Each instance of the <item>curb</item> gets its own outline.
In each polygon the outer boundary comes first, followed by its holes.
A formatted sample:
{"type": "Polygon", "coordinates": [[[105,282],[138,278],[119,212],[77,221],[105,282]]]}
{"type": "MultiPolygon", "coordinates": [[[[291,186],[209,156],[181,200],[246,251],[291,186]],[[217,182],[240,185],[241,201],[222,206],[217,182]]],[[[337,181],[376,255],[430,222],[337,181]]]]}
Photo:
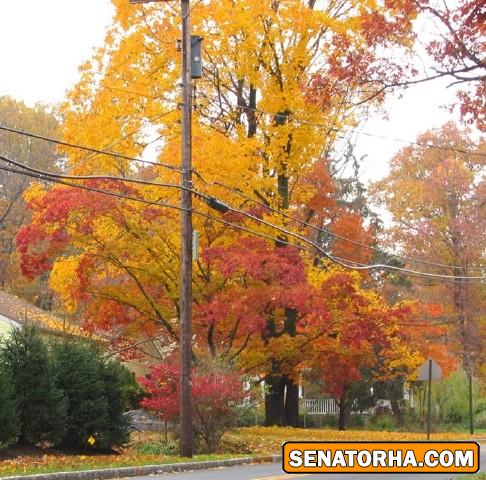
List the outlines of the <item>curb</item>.
{"type": "Polygon", "coordinates": [[[135,467],[126,467],[106,469],[64,472],[40,474],[21,476],[0,477],[3,480],[98,480],[117,479],[144,475],[148,475],[196,470],[200,470],[251,464],[256,463],[276,463],[281,461],[281,455],[270,455],[272,456],[250,457],[232,459],[211,461],[191,462],[157,465],[150,465],[135,467]]]}

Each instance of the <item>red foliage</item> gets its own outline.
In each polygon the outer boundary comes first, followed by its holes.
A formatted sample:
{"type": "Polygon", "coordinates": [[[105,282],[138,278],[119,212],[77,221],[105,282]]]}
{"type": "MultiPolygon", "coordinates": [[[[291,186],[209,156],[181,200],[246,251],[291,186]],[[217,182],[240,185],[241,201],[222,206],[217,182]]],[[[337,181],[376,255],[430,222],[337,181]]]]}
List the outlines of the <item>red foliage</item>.
{"type": "Polygon", "coordinates": [[[291,308],[298,312],[295,325],[296,333],[305,333],[317,325],[324,330],[329,322],[329,312],[319,291],[308,283],[304,264],[298,251],[291,247],[278,247],[260,239],[250,238],[242,238],[227,247],[214,247],[206,250],[203,254],[204,260],[223,277],[225,288],[217,290],[206,302],[198,304],[195,311],[194,320],[203,337],[211,328],[211,333],[223,350],[230,347],[235,337],[241,339],[253,334],[266,339],[281,332],[284,328],[284,317],[278,313],[291,308]],[[270,333],[269,326],[270,322],[275,331],[270,333]]]}
{"type": "MultiPolygon", "coordinates": [[[[234,373],[223,370],[215,366],[201,367],[192,371],[193,423],[194,431],[202,437],[210,453],[216,449],[225,430],[234,425],[237,419],[237,405],[241,405],[245,395],[241,378],[234,373]]],[[[173,358],[168,361],[152,368],[149,378],[141,378],[140,382],[147,392],[149,396],[141,401],[141,405],[146,408],[155,411],[166,421],[176,418],[179,414],[180,378],[179,366],[175,362],[173,358]]]]}
{"type": "Polygon", "coordinates": [[[53,254],[66,246],[69,242],[69,238],[67,233],[64,228],[58,228],[48,235],[37,223],[25,226],[20,229],[16,240],[18,250],[20,254],[20,264],[22,272],[25,276],[31,279],[38,275],[49,271],[52,266],[51,258],[53,254]]]}
{"type": "Polygon", "coordinates": [[[139,381],[147,393],[149,395],[141,401],[141,406],[150,410],[156,411],[164,420],[169,421],[175,418],[179,414],[180,370],[178,365],[174,363],[163,363],[151,367],[151,373],[148,378],[140,377],[139,381]]]}
{"type": "Polygon", "coordinates": [[[424,12],[430,14],[432,21],[441,25],[440,39],[432,41],[427,46],[428,52],[438,64],[435,70],[452,76],[453,80],[465,86],[458,94],[462,119],[468,124],[475,124],[479,130],[486,132],[486,79],[485,44],[484,39],[486,32],[486,0],[460,0],[452,5],[440,4],[433,5],[429,0],[422,0],[420,4],[424,12]]]}
{"type": "Polygon", "coordinates": [[[251,237],[243,237],[228,247],[215,247],[205,250],[202,257],[207,261],[211,261],[213,265],[225,278],[229,278],[240,272],[250,277],[254,280],[268,283],[275,282],[291,286],[305,281],[306,275],[304,265],[297,249],[290,247],[277,248],[262,239],[251,237]]]}
{"type": "MultiPolygon", "coordinates": [[[[217,410],[222,414],[234,404],[243,401],[244,393],[242,380],[237,374],[216,369],[211,369],[207,371],[194,369],[192,373],[192,393],[194,400],[194,408],[196,413],[202,415],[205,409],[217,410]]],[[[178,364],[171,360],[151,367],[151,372],[148,378],[142,377],[138,380],[149,395],[140,402],[143,407],[157,412],[166,420],[171,420],[179,415],[180,375],[180,369],[178,364]]]]}
{"type": "MultiPolygon", "coordinates": [[[[74,188],[56,187],[51,190],[41,198],[32,199],[29,203],[30,208],[35,209],[37,217],[33,223],[20,229],[17,238],[17,244],[20,255],[20,261],[22,272],[27,278],[32,278],[49,270],[52,266],[51,259],[69,243],[69,237],[66,226],[76,217],[76,226],[79,232],[86,234],[90,232],[93,219],[97,216],[116,211],[116,199],[99,194],[74,188]],[[82,214],[76,216],[76,212],[82,212],[82,214]],[[44,230],[45,225],[50,227],[44,230]]],[[[119,182],[91,181],[88,186],[108,190],[108,187],[118,187],[118,192],[122,187],[119,182]]]]}
{"type": "Polygon", "coordinates": [[[347,32],[336,32],[331,40],[332,46],[331,51],[327,59],[327,66],[314,76],[307,89],[309,101],[318,105],[325,111],[331,108],[336,97],[351,105],[354,99],[357,103],[373,100],[378,103],[384,100],[384,92],[383,85],[392,85],[398,83],[403,77],[409,66],[399,62],[387,55],[392,50],[388,48],[391,44],[396,43],[398,38],[406,38],[411,36],[411,24],[419,7],[417,2],[409,0],[386,0],[385,4],[386,12],[379,12],[360,5],[357,17],[359,24],[359,30],[352,35],[347,32]],[[350,88],[352,85],[354,97],[349,98],[350,88]],[[356,41],[359,35],[364,40],[361,42],[356,41]]]}

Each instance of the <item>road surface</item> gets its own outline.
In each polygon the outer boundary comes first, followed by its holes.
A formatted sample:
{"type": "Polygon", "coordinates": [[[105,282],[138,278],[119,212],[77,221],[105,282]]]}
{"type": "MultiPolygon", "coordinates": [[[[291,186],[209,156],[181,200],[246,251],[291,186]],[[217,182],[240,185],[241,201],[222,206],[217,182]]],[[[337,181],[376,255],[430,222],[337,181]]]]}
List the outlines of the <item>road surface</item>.
{"type": "MultiPolygon", "coordinates": [[[[301,478],[305,480],[321,479],[328,480],[441,480],[447,480],[467,477],[467,475],[433,474],[353,474],[313,474],[309,475],[303,474],[283,474],[280,464],[258,464],[256,465],[247,465],[215,469],[155,475],[135,477],[139,480],[284,480],[292,478],[296,479],[301,478]]],[[[480,464],[484,472],[486,465],[486,443],[481,444],[480,464]]]]}

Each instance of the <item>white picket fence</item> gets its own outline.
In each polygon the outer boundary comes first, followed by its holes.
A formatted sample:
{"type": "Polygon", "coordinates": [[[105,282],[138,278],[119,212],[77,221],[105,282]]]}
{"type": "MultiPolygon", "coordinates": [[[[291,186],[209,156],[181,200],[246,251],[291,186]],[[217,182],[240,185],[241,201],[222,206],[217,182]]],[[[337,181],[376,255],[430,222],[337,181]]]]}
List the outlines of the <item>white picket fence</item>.
{"type": "MultiPolygon", "coordinates": [[[[311,415],[334,414],[339,414],[339,407],[334,399],[303,399],[303,408],[305,413],[311,415]]],[[[367,411],[360,411],[358,412],[353,410],[351,413],[365,414],[370,413],[367,411]]]]}
{"type": "Polygon", "coordinates": [[[339,414],[339,408],[334,399],[305,399],[303,407],[305,412],[310,415],[325,414],[339,414]]]}

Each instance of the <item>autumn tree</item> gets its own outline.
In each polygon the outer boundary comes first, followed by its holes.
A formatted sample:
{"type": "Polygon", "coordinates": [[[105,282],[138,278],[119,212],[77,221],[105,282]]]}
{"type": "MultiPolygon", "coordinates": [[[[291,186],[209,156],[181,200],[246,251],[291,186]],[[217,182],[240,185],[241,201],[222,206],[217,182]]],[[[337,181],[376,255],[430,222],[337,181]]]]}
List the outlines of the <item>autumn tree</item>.
{"type": "Polygon", "coordinates": [[[457,349],[465,367],[470,373],[473,363],[480,365],[484,346],[481,337],[485,297],[484,285],[479,282],[463,280],[459,277],[478,276],[484,275],[486,218],[481,202],[485,189],[485,147],[475,145],[468,133],[449,123],[440,129],[429,131],[418,137],[419,144],[432,143],[436,148],[413,146],[402,149],[392,160],[390,174],[374,186],[375,198],[388,208],[393,218],[393,225],[388,232],[390,241],[410,258],[429,263],[405,262],[412,268],[451,276],[451,282],[410,278],[412,289],[409,294],[428,303],[443,304],[445,309],[443,321],[455,327],[456,340],[461,346],[457,349]]]}
{"type": "MultiPolygon", "coordinates": [[[[42,288],[23,285],[19,273],[16,251],[15,238],[19,229],[30,221],[30,213],[24,202],[22,195],[31,183],[29,178],[16,175],[6,171],[0,171],[0,288],[10,288],[24,294],[37,302],[39,306],[49,308],[48,296],[45,291],[45,280],[42,288]]],[[[39,104],[32,108],[7,96],[2,96],[0,100],[0,124],[5,127],[35,132],[42,135],[52,135],[59,126],[50,106],[39,104]]],[[[43,169],[59,170],[59,164],[54,145],[38,140],[26,138],[14,133],[0,130],[0,155],[21,161],[28,165],[43,169]]],[[[5,163],[1,162],[0,166],[9,167],[5,163]]]]}
{"type": "MultiPolygon", "coordinates": [[[[396,91],[416,85],[435,81],[442,78],[451,80],[448,87],[457,86],[457,102],[451,105],[451,110],[458,110],[462,120],[466,125],[474,125],[482,132],[486,131],[485,101],[486,84],[485,33],[486,5],[484,1],[462,0],[455,2],[433,2],[429,0],[417,0],[414,4],[417,15],[417,22],[413,37],[414,44],[413,53],[410,60],[415,66],[397,74],[387,75],[378,70],[371,81],[365,79],[365,84],[370,83],[375,87],[368,91],[368,100],[383,96],[387,92],[396,91]],[[428,54],[428,60],[424,59],[428,54]]],[[[386,30],[391,27],[383,25],[386,30]]]]}
{"type": "Polygon", "coordinates": [[[297,407],[284,393],[296,385],[303,360],[310,352],[314,340],[329,332],[329,312],[317,289],[310,286],[305,263],[296,248],[270,245],[264,240],[244,237],[226,247],[215,247],[207,249],[204,254],[204,261],[209,266],[215,281],[227,287],[218,289],[196,309],[195,320],[200,326],[201,333],[206,333],[210,351],[235,363],[244,372],[261,377],[270,390],[266,397],[266,424],[298,424],[297,407]]]}
{"type": "MultiPolygon", "coordinates": [[[[363,278],[361,274],[340,268],[322,260],[316,264],[312,256],[300,259],[290,246],[285,254],[281,248],[269,249],[265,241],[244,238],[227,247],[207,250],[203,260],[212,260],[213,276],[229,286],[215,292],[209,302],[197,306],[195,320],[199,331],[206,332],[217,354],[235,362],[239,369],[263,380],[277,392],[287,389],[289,380],[297,382],[303,371],[312,370],[312,378],[322,380],[325,392],[335,398],[340,407],[339,427],[344,429],[346,418],[356,399],[357,385],[370,389],[376,382],[403,381],[414,378],[418,367],[432,351],[448,373],[451,359],[442,340],[445,328],[433,328],[432,320],[437,312],[432,308],[413,304],[399,304],[391,307],[374,291],[363,287],[363,278]],[[408,328],[416,326],[418,314],[426,312],[431,317],[430,332],[419,341],[408,328]],[[289,320],[285,310],[295,311],[293,333],[287,330],[289,320]],[[289,263],[279,260],[275,254],[283,254],[289,263]]],[[[278,408],[267,408],[267,423],[285,423],[290,414],[288,403],[274,393],[279,399],[278,408]]],[[[417,327],[424,327],[422,318],[417,327]]],[[[268,395],[266,402],[275,400],[268,395]]]]}
{"type": "Polygon", "coordinates": [[[451,85],[461,85],[458,95],[460,113],[465,122],[470,125],[474,125],[481,131],[486,131],[486,49],[484,40],[486,32],[486,4],[484,0],[475,1],[467,0],[462,0],[449,5],[445,2],[437,4],[427,1],[419,1],[421,10],[432,25],[438,25],[438,36],[427,44],[427,51],[435,62],[435,71],[432,77],[446,76],[452,78],[451,85]]]}
{"type": "MultiPolygon", "coordinates": [[[[322,2],[295,0],[277,2],[212,0],[195,4],[192,10],[193,31],[204,36],[204,77],[195,86],[195,118],[193,130],[195,189],[216,196],[254,216],[296,230],[298,224],[267,207],[278,208],[320,228],[324,226],[369,242],[370,236],[358,212],[336,202],[337,185],[329,170],[329,160],[339,132],[353,126],[364,109],[384,101],[376,77],[397,81],[407,70],[406,64],[392,61],[397,51],[406,52],[410,48],[411,27],[416,11],[415,2],[322,2]],[[215,182],[220,181],[260,201],[259,207],[215,182]]],[[[33,212],[33,222],[17,236],[24,274],[34,277],[50,272],[50,283],[70,312],[82,314],[86,328],[110,331],[112,339],[153,340],[151,355],[160,358],[178,344],[178,215],[175,211],[56,186],[51,190],[34,187],[25,196],[33,212]]],[[[107,174],[129,179],[134,177],[173,184],[179,183],[180,114],[178,110],[179,56],[176,51],[180,19],[172,4],[161,2],[135,7],[124,0],[113,0],[116,9],[114,26],[108,32],[104,46],[81,68],[82,76],[62,110],[64,139],[140,157],[150,145],[157,147],[158,166],[146,167],[121,158],[65,149],[66,163],[72,174],[107,174]]],[[[267,258],[276,264],[267,282],[255,275],[251,282],[282,292],[299,287],[303,298],[281,299],[270,309],[260,302],[258,331],[251,334],[251,340],[278,342],[298,345],[299,326],[309,315],[305,302],[306,270],[298,256],[282,238],[258,247],[246,265],[261,264],[267,258]],[[281,276],[280,271],[288,267],[298,276],[281,276]]],[[[266,401],[268,422],[297,423],[298,391],[294,365],[278,360],[266,374],[271,387],[266,401]],[[279,370],[285,363],[293,368],[279,370]]],[[[197,262],[194,283],[195,316],[199,315],[199,306],[210,304],[228,288],[216,257],[197,262]]],[[[197,215],[193,224],[200,233],[202,250],[231,252],[252,240],[240,238],[233,229],[197,215]]],[[[151,201],[177,202],[177,189],[136,185],[118,181],[93,180],[84,184],[151,201]]],[[[278,232],[256,220],[229,212],[224,219],[274,238],[278,232]]],[[[215,345],[209,328],[195,325],[198,342],[194,349],[225,351],[222,334],[215,345]]],[[[356,261],[363,258],[338,241],[320,238],[317,232],[298,227],[300,231],[356,261]]],[[[242,317],[230,355],[251,349],[245,344],[252,320],[242,317]]],[[[195,208],[207,212],[208,207],[195,195],[195,208]]],[[[231,326],[232,317],[219,319],[231,326]]]]}

